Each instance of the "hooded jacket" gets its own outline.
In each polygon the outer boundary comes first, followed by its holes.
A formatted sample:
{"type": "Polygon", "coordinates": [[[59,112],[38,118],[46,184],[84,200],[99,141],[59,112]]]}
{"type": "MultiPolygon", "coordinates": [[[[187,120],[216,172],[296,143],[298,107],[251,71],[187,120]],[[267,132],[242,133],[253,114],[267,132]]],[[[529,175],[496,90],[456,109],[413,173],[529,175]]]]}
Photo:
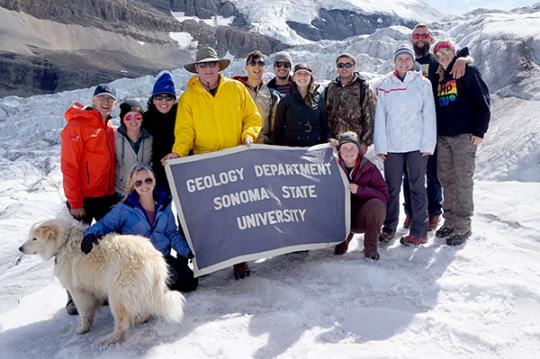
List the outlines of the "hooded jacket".
{"type": "Polygon", "coordinates": [[[451,137],[469,133],[475,136],[483,138],[487,131],[490,119],[490,98],[489,91],[477,68],[467,64],[465,73],[463,77],[456,80],[450,73],[455,62],[455,58],[445,71],[440,67],[442,79],[438,84],[436,104],[437,112],[437,121],[438,135],[451,137]]]}
{"type": "Polygon", "coordinates": [[[115,152],[115,190],[117,194],[123,194],[128,177],[133,166],[138,163],[150,164],[152,156],[152,137],[145,129],[141,129],[141,136],[137,144],[133,143],[128,137],[124,126],[120,126],[114,133],[115,152]],[[134,146],[138,146],[138,150],[136,153],[134,146]]]}
{"type": "Polygon", "coordinates": [[[64,192],[71,208],[83,208],[83,200],[87,198],[114,195],[115,164],[114,134],[112,124],[103,122],[99,112],[76,102],[71,108],[66,111],[65,116],[67,123],[61,133],[61,170],[63,174],[63,180],[64,192]]]}
{"type": "Polygon", "coordinates": [[[193,154],[199,154],[222,150],[243,144],[248,135],[254,142],[257,138],[262,126],[261,117],[253,100],[244,85],[238,81],[219,75],[219,84],[214,97],[199,81],[198,76],[194,76],[190,79],[186,90],[182,95],[179,102],[175,128],[175,143],[172,151],[183,157],[193,150],[193,154]]]}
{"type": "Polygon", "coordinates": [[[434,154],[437,132],[435,107],[431,82],[422,76],[422,72],[408,71],[402,82],[393,72],[387,76],[379,86],[374,128],[374,138],[375,150],[376,154],[399,153],[418,151],[434,154]]]}
{"type": "Polygon", "coordinates": [[[339,164],[349,179],[349,183],[355,183],[358,187],[356,193],[353,193],[351,197],[352,201],[362,205],[370,199],[380,199],[385,205],[388,203],[389,197],[388,191],[386,183],[377,167],[364,156],[358,156],[356,163],[353,169],[349,171],[346,167],[344,162],[340,157],[339,164]]]}
{"type": "Polygon", "coordinates": [[[93,234],[98,237],[115,232],[122,234],[140,235],[144,237],[149,238],[154,247],[158,250],[165,256],[169,256],[172,247],[179,254],[187,258],[190,249],[186,240],[177,229],[173,213],[171,209],[171,201],[165,192],[154,190],[154,197],[156,204],[156,216],[153,224],[150,223],[145,211],[140,203],[136,192],[132,192],[124,201],[116,205],[106,216],[84,231],[84,235],[93,234]]]}

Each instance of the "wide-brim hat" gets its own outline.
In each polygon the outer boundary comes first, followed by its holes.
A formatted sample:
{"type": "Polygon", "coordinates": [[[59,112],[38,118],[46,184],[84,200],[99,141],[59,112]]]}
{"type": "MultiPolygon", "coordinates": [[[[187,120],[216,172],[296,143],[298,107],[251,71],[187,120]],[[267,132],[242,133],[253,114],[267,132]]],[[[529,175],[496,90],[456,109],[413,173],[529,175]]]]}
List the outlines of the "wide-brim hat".
{"type": "Polygon", "coordinates": [[[192,73],[197,73],[195,65],[197,64],[209,62],[218,62],[220,70],[221,71],[228,67],[230,63],[230,59],[219,58],[216,50],[210,47],[207,47],[197,50],[195,62],[184,65],[184,68],[188,71],[192,73]]]}

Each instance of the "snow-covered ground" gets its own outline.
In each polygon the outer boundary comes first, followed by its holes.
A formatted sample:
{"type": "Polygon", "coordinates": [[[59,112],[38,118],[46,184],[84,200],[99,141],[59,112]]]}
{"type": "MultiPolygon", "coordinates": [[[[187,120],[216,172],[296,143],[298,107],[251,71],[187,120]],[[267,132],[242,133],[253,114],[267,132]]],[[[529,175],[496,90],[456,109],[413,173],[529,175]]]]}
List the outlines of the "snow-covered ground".
{"type": "MultiPolygon", "coordinates": [[[[540,101],[526,77],[537,76],[540,48],[538,33],[531,29],[527,39],[520,38],[513,25],[524,20],[517,13],[511,26],[505,27],[509,20],[492,15],[442,25],[440,32],[448,31],[460,41],[460,46],[481,47],[475,58],[494,92],[492,121],[485,142],[478,150],[473,235],[463,248],[452,248],[431,237],[427,244],[418,248],[405,248],[395,242],[381,249],[381,261],[374,262],[363,259],[361,235],[356,237],[347,255],[334,257],[332,249],[269,258],[252,264],[252,277],[236,282],[228,269],[201,278],[199,290],[187,295],[186,316],[182,324],[171,324],[154,319],[129,330],[124,344],[101,348],[98,343],[112,331],[112,316],[106,307],[99,312],[92,331],[82,336],[74,335],[79,320],[64,313],[65,293],[52,273],[53,263],[25,255],[18,265],[18,248],[25,239],[29,228],[36,221],[57,216],[66,216],[59,166],[59,132],[64,124],[62,113],[75,101],[90,102],[91,88],[28,98],[7,97],[0,99],[0,287],[0,357],[5,358],[121,358],[129,357],[253,358],[535,358],[540,351],[540,136],[540,101]],[[483,57],[484,50],[499,49],[511,41],[527,43],[531,68],[505,68],[505,56],[483,57]],[[507,71],[513,71],[509,79],[503,78],[507,71]],[[482,32],[494,28],[488,37],[482,32]],[[513,80],[517,90],[509,91],[513,80]]],[[[389,28],[368,36],[353,38],[343,42],[325,42],[303,45],[292,50],[294,58],[314,61],[319,79],[334,76],[332,66],[334,55],[345,50],[356,54],[370,77],[388,71],[388,57],[396,44],[408,40],[408,31],[402,28],[389,28]]],[[[154,79],[148,76],[137,79],[123,79],[112,82],[121,99],[135,98],[145,103],[154,79]]],[[[177,84],[185,84],[190,75],[185,70],[173,72],[177,84]]],[[[236,61],[228,74],[241,72],[242,61],[236,61]]]]}

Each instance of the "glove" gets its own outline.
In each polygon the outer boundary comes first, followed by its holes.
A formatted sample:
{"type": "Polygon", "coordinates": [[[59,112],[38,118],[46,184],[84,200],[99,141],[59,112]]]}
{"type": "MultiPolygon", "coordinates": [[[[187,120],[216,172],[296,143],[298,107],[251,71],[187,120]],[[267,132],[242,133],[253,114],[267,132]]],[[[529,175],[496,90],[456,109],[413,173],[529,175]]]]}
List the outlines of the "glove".
{"type": "Polygon", "coordinates": [[[92,233],[85,235],[81,243],[81,251],[86,254],[90,253],[92,250],[94,244],[99,245],[99,243],[98,239],[96,235],[92,233]]]}

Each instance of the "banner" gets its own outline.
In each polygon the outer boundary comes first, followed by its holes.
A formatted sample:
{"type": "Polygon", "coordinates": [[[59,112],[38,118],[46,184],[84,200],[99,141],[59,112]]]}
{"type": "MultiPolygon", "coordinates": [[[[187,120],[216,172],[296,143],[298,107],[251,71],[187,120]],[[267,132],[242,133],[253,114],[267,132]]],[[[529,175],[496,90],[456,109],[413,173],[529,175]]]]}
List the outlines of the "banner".
{"type": "Polygon", "coordinates": [[[241,262],[303,250],[327,248],[345,240],[350,230],[350,194],[347,188],[348,181],[338,164],[333,149],[327,145],[320,145],[308,149],[254,144],[249,147],[243,146],[202,155],[194,155],[169,161],[166,170],[175,205],[187,240],[194,254],[194,272],[197,277],[241,262]]]}

